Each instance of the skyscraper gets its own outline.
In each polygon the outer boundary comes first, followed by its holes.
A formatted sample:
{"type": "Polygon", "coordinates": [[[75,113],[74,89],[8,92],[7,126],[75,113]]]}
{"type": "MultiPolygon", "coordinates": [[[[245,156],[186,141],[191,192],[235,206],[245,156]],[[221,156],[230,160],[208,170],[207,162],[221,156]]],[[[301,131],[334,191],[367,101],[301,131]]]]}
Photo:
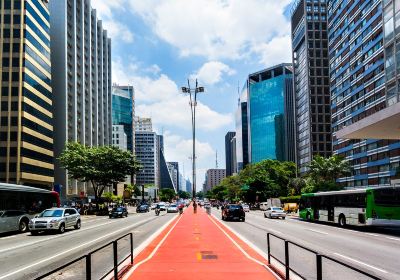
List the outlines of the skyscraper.
{"type": "Polygon", "coordinates": [[[244,168],[249,162],[248,138],[248,123],[247,100],[247,82],[244,88],[243,87],[242,93],[238,101],[238,107],[235,114],[236,128],[236,168],[238,172],[244,168]]]}
{"type": "Polygon", "coordinates": [[[135,126],[134,117],[135,112],[134,101],[134,90],[132,86],[124,86],[112,85],[112,125],[122,125],[125,133],[127,137],[127,147],[129,151],[134,152],[134,124],[135,126]]]}
{"type": "Polygon", "coordinates": [[[222,180],[226,177],[226,170],[224,169],[208,169],[206,173],[204,189],[203,190],[204,193],[206,193],[212,189],[214,187],[220,184],[222,180]]]}
{"type": "Polygon", "coordinates": [[[179,178],[180,176],[179,167],[179,163],[177,162],[167,162],[167,164],[172,166],[174,171],[172,172],[171,176],[173,180],[177,191],[181,190],[179,178]]]}
{"type": "Polygon", "coordinates": [[[0,38],[2,45],[0,53],[1,72],[0,81],[1,85],[0,122],[0,181],[49,188],[53,185],[54,179],[53,130],[53,92],[51,84],[52,75],[50,57],[50,19],[47,1],[24,1],[11,0],[7,1],[1,1],[0,10],[1,17],[0,38]]]}
{"type": "Polygon", "coordinates": [[[291,23],[293,60],[294,72],[293,70],[295,103],[296,111],[296,151],[297,163],[301,173],[305,172],[314,155],[330,156],[332,151],[331,138],[331,123],[330,100],[328,50],[327,25],[327,1],[323,0],[310,1],[300,0],[295,2],[292,11],[291,23]]]}
{"type": "Polygon", "coordinates": [[[250,163],[256,163],[266,159],[288,160],[294,161],[294,132],[293,103],[288,100],[293,100],[292,69],[291,64],[281,64],[249,75],[247,82],[248,96],[249,144],[250,163]]]}
{"type": "Polygon", "coordinates": [[[135,141],[136,141],[135,145],[136,159],[141,163],[142,168],[136,175],[136,181],[137,185],[154,185],[155,187],[159,187],[159,160],[158,155],[157,134],[154,132],[144,131],[136,132],[135,141]]]}
{"type": "Polygon", "coordinates": [[[234,132],[228,132],[225,136],[225,151],[226,171],[226,176],[231,176],[232,174],[237,172],[235,168],[236,163],[235,165],[236,158],[235,153],[236,155],[236,148],[233,142],[235,138],[236,133],[234,132]]]}
{"type": "MultiPolygon", "coordinates": [[[[335,1],[330,3],[328,7],[329,52],[331,69],[331,85],[333,144],[334,153],[345,157],[352,164],[354,174],[338,180],[342,185],[350,188],[354,187],[379,186],[390,185],[391,179],[395,174],[399,165],[400,143],[392,140],[374,138],[385,133],[371,135],[366,134],[357,136],[346,133],[346,130],[365,128],[369,126],[368,121],[381,119],[380,115],[385,109],[392,94],[398,92],[395,77],[395,55],[394,26],[393,17],[395,9],[392,1],[362,1],[358,0],[353,3],[348,2],[340,4],[335,1]],[[356,17],[351,21],[346,20],[351,14],[362,14],[362,17],[356,17]],[[382,5],[385,5],[385,13],[382,13],[382,5]],[[343,21],[342,26],[336,23],[343,21]],[[387,54],[385,61],[385,45],[387,54]],[[385,24],[385,32],[382,31],[385,24]],[[385,88],[387,92],[385,99],[385,88]]],[[[378,125],[371,129],[382,132],[382,127],[378,125]]],[[[397,123],[393,130],[398,127],[397,123]]]]}
{"type": "MultiPolygon", "coordinates": [[[[54,101],[54,111],[58,113],[54,114],[54,146],[55,156],[58,157],[65,148],[65,143],[69,141],[76,141],[89,146],[107,145],[111,144],[112,125],[111,120],[111,40],[107,35],[107,31],[103,29],[102,22],[98,20],[96,11],[91,8],[89,0],[58,0],[49,2],[51,15],[50,20],[51,40],[51,60],[53,67],[53,91],[58,93],[54,101]]],[[[68,194],[85,194],[92,188],[87,188],[87,184],[82,184],[68,179],[66,171],[60,166],[59,161],[55,161],[55,182],[66,187],[68,194]]]]}
{"type": "Polygon", "coordinates": [[[137,116],[135,118],[135,130],[138,131],[153,131],[152,126],[152,119],[150,118],[144,118],[137,116]]]}

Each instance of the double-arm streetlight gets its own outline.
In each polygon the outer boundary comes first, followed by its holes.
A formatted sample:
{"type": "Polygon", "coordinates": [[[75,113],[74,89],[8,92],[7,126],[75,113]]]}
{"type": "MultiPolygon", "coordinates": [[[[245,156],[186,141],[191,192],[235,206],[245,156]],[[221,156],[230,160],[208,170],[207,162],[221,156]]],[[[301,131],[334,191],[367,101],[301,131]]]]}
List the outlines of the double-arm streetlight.
{"type": "Polygon", "coordinates": [[[194,199],[196,195],[196,163],[195,142],[195,127],[196,109],[195,111],[197,104],[197,93],[205,92],[204,91],[204,87],[200,87],[199,88],[197,78],[195,82],[196,83],[195,88],[191,88],[189,78],[188,81],[188,87],[182,87],[181,89],[184,94],[188,94],[190,98],[190,100],[189,104],[191,109],[192,123],[192,138],[193,142],[192,161],[192,198],[194,199]]]}

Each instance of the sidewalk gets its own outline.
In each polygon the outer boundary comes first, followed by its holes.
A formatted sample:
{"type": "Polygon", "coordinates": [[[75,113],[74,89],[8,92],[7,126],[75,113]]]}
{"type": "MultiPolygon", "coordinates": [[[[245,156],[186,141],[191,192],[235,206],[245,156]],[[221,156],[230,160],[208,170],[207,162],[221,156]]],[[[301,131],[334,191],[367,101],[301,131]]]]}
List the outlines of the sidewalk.
{"type": "Polygon", "coordinates": [[[212,216],[207,215],[204,210],[198,207],[197,214],[193,214],[193,207],[186,209],[185,213],[173,222],[135,258],[133,268],[127,273],[123,279],[161,279],[165,280],[174,279],[196,279],[219,280],[226,276],[231,280],[241,280],[276,279],[266,266],[266,261],[212,216]]]}

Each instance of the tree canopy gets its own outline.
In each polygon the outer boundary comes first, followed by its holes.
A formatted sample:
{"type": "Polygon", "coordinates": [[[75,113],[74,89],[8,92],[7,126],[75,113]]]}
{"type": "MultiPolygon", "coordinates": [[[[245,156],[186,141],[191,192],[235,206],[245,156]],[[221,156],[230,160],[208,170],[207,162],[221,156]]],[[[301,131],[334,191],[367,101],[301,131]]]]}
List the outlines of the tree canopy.
{"type": "Polygon", "coordinates": [[[69,142],[59,158],[61,165],[68,171],[68,175],[72,178],[82,182],[89,182],[93,188],[96,201],[101,197],[105,188],[110,187],[117,184],[117,183],[125,181],[127,175],[132,175],[137,173],[140,167],[139,163],[129,151],[125,151],[113,146],[103,146],[89,147],[76,142],[69,142]]]}
{"type": "Polygon", "coordinates": [[[163,201],[169,201],[173,200],[176,196],[176,194],[174,190],[172,189],[167,188],[165,189],[161,189],[160,192],[160,200],[163,201]]]}

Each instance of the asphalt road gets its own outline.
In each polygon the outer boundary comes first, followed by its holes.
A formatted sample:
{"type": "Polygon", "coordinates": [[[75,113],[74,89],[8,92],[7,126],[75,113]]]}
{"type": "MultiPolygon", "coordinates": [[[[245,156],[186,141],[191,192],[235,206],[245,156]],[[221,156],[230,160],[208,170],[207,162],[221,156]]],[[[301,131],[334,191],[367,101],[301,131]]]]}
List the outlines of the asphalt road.
{"type": "MultiPolygon", "coordinates": [[[[132,214],[126,218],[110,219],[107,217],[100,217],[82,218],[82,226],[80,230],[69,229],[63,234],[41,234],[38,236],[33,236],[29,233],[4,235],[0,237],[0,280],[7,279],[32,279],[56,268],[68,262],[100,247],[105,244],[118,238],[129,232],[133,232],[133,247],[136,248],[146,240],[152,234],[158,230],[176,215],[163,212],[159,216],[155,216],[153,211],[148,213],[132,214]]],[[[112,254],[112,245],[92,255],[92,273],[93,279],[97,279],[112,268],[113,263],[112,254]]],[[[81,261],[64,270],[63,273],[47,279],[85,279],[85,262],[81,261]]],[[[118,244],[118,259],[121,260],[130,253],[129,238],[124,238],[118,244]]]]}
{"type": "MultiPolygon", "coordinates": [[[[294,217],[287,217],[286,220],[263,218],[263,211],[253,211],[246,213],[246,222],[223,222],[229,227],[260,249],[263,253],[267,254],[267,240],[266,235],[267,231],[333,258],[351,265],[359,269],[370,273],[383,279],[400,279],[400,230],[391,228],[378,229],[362,228],[342,228],[331,225],[306,222],[294,217]]],[[[308,279],[315,279],[316,265],[315,255],[293,245],[289,245],[290,265],[308,279]]],[[[323,279],[371,279],[349,270],[326,259],[323,259],[323,279]]],[[[276,256],[279,260],[284,261],[284,241],[271,236],[271,253],[276,256]]],[[[213,214],[220,219],[220,211],[213,209],[213,214]]],[[[279,267],[277,261],[273,262],[279,267]]]]}

